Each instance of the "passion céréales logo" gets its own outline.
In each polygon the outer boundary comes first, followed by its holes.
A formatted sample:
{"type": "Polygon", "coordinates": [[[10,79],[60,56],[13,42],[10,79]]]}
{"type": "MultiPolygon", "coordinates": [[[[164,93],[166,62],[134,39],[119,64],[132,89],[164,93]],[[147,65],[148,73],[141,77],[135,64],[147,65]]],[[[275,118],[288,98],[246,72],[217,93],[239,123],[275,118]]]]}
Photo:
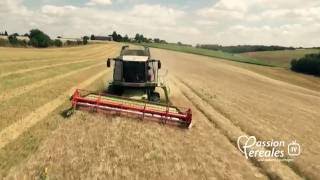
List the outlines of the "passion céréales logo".
{"type": "Polygon", "coordinates": [[[238,149],[244,154],[247,159],[252,158],[256,158],[260,161],[292,161],[294,157],[299,156],[301,152],[301,148],[299,144],[295,141],[289,142],[291,143],[287,143],[284,141],[276,141],[278,140],[263,141],[257,140],[255,136],[251,136],[243,135],[244,136],[239,136],[237,141],[238,149]]]}

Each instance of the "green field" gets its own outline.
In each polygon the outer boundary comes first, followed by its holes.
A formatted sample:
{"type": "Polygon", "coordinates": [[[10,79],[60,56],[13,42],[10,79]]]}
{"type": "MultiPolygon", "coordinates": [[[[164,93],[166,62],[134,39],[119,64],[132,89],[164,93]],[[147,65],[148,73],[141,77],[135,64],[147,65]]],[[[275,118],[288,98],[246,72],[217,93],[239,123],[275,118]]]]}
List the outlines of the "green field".
{"type": "Polygon", "coordinates": [[[156,48],[165,49],[170,50],[183,52],[206,56],[210,57],[214,57],[228,60],[240,62],[245,63],[260,65],[267,66],[276,66],[276,65],[263,60],[258,60],[253,58],[247,57],[237,54],[228,53],[220,51],[211,50],[198,48],[187,46],[182,45],[172,44],[148,43],[141,43],[138,45],[141,45],[156,48]]]}
{"type": "Polygon", "coordinates": [[[167,44],[153,43],[142,43],[139,45],[142,45],[150,47],[170,50],[183,52],[213,57],[234,61],[245,63],[275,67],[283,67],[287,68],[291,66],[290,65],[291,60],[296,58],[300,58],[307,54],[320,52],[320,49],[307,49],[291,50],[275,51],[253,52],[235,54],[219,51],[204,49],[187,46],[174,44],[172,43],[167,44]]]}
{"type": "Polygon", "coordinates": [[[265,66],[277,66],[273,64],[263,60],[259,60],[252,58],[243,56],[239,54],[235,54],[219,51],[210,50],[181,45],[168,43],[170,44],[150,43],[140,43],[140,45],[156,48],[171,50],[176,51],[184,52],[188,53],[201,55],[206,56],[219,58],[234,61],[251,64],[253,64],[265,66]]]}
{"type": "Polygon", "coordinates": [[[318,53],[320,52],[320,49],[300,49],[296,50],[274,51],[255,52],[241,53],[241,57],[242,56],[255,59],[282,67],[290,67],[290,63],[292,59],[300,58],[307,54],[318,53]]]}

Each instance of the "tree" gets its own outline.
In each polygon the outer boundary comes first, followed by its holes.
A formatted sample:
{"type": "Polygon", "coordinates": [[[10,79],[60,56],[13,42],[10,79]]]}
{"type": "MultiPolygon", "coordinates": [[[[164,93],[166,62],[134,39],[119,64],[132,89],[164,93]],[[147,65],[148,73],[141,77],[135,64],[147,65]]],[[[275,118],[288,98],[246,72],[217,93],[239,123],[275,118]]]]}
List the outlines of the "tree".
{"type": "Polygon", "coordinates": [[[74,45],[73,41],[68,40],[64,43],[68,46],[74,45]]]}
{"type": "Polygon", "coordinates": [[[154,41],[156,43],[160,43],[160,39],[159,38],[155,38],[154,41]]]}
{"type": "Polygon", "coordinates": [[[95,40],[95,35],[92,34],[90,38],[91,40],[95,40]]]}
{"type": "Polygon", "coordinates": [[[139,37],[140,42],[145,42],[146,38],[141,34],[140,35],[140,39],[139,37]]]}
{"type": "Polygon", "coordinates": [[[31,40],[30,38],[29,45],[30,45],[34,47],[38,47],[39,45],[39,43],[37,39],[36,38],[32,38],[31,40]]]}
{"type": "Polygon", "coordinates": [[[26,47],[27,45],[27,41],[25,40],[19,40],[16,35],[17,34],[13,34],[9,36],[8,37],[9,43],[13,46],[21,46],[26,47]]]}
{"type": "Polygon", "coordinates": [[[41,31],[42,30],[36,29],[34,29],[30,31],[30,43],[29,41],[30,45],[31,45],[35,47],[44,48],[49,46],[51,41],[50,37],[46,34],[41,31]]]}
{"type": "Polygon", "coordinates": [[[26,47],[28,43],[27,42],[26,40],[21,40],[23,41],[19,40],[18,41],[20,45],[21,46],[26,47]]]}
{"type": "Polygon", "coordinates": [[[164,40],[160,40],[160,43],[166,44],[168,43],[164,40]]]}
{"type": "Polygon", "coordinates": [[[291,61],[291,70],[298,72],[320,76],[320,53],[316,54],[308,54],[301,58],[297,60],[295,60],[295,59],[291,61]]]}
{"type": "Polygon", "coordinates": [[[8,39],[11,45],[18,45],[18,41],[17,37],[13,34],[13,35],[8,36],[8,39]]]}
{"type": "Polygon", "coordinates": [[[6,36],[8,36],[8,34],[6,30],[4,34],[6,36]]]}
{"type": "Polygon", "coordinates": [[[136,42],[140,42],[140,34],[137,33],[135,36],[135,38],[134,38],[136,42]]]}
{"type": "Polygon", "coordinates": [[[76,43],[78,45],[82,45],[83,43],[83,41],[79,40],[77,40],[76,43]]]}
{"type": "Polygon", "coordinates": [[[84,36],[83,39],[83,44],[86,45],[88,44],[89,37],[88,36],[84,36]]]}
{"type": "Polygon", "coordinates": [[[122,42],[123,40],[122,36],[119,34],[117,36],[117,42],[122,42]]]}
{"type": "Polygon", "coordinates": [[[125,42],[129,42],[129,38],[127,34],[123,37],[122,41],[125,42]]]}
{"type": "Polygon", "coordinates": [[[118,38],[119,38],[117,32],[115,31],[113,31],[112,35],[111,35],[113,39],[113,40],[118,42],[119,41],[118,38]]]}
{"type": "Polygon", "coordinates": [[[141,43],[142,42],[146,42],[147,41],[147,37],[146,39],[142,34],[137,33],[135,36],[135,41],[141,43]]]}
{"type": "Polygon", "coordinates": [[[55,39],[53,43],[54,45],[54,46],[58,47],[62,47],[63,44],[61,40],[57,39],[55,39]]]}

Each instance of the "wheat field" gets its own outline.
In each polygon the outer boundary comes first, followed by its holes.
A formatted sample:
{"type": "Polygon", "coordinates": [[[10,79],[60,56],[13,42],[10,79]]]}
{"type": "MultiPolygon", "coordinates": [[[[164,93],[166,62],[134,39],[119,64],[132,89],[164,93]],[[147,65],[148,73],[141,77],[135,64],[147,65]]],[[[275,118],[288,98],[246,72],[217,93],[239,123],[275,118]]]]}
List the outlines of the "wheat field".
{"type": "Polygon", "coordinates": [[[75,88],[95,90],[103,89],[107,80],[112,78],[112,70],[105,67],[105,59],[118,55],[121,44],[109,43],[68,48],[39,50],[31,49],[0,48],[0,120],[0,177],[11,179],[40,179],[44,178],[55,179],[316,179],[320,179],[319,153],[315,151],[320,148],[320,135],[318,131],[320,115],[320,78],[296,74],[284,69],[244,64],[196,55],[156,49],[151,50],[152,57],[162,61],[163,71],[168,71],[168,75],[164,76],[170,89],[170,99],[176,106],[189,107],[193,110],[193,125],[191,129],[183,129],[146,121],[114,116],[102,116],[85,112],[77,112],[69,118],[63,117],[62,112],[70,106],[69,98],[75,88]],[[302,154],[291,162],[286,163],[277,161],[263,162],[246,159],[236,146],[237,138],[242,135],[256,136],[260,140],[277,139],[288,141],[295,139],[301,144],[302,154]]]}

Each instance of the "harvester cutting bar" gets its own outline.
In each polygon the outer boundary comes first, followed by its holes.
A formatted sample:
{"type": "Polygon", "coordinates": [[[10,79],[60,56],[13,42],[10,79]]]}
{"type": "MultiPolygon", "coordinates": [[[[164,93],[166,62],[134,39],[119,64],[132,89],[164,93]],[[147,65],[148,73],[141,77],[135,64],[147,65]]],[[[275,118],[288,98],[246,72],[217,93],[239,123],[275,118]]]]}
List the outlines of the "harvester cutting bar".
{"type": "Polygon", "coordinates": [[[98,94],[96,93],[78,89],[74,93],[72,97],[72,107],[75,109],[84,109],[92,111],[102,112],[115,112],[126,115],[128,114],[135,115],[142,118],[147,118],[151,120],[155,120],[163,123],[176,124],[187,127],[191,124],[192,116],[191,109],[181,110],[184,108],[180,108],[163,104],[155,103],[146,101],[136,100],[131,99],[123,97],[115,96],[107,94],[98,94]]]}

